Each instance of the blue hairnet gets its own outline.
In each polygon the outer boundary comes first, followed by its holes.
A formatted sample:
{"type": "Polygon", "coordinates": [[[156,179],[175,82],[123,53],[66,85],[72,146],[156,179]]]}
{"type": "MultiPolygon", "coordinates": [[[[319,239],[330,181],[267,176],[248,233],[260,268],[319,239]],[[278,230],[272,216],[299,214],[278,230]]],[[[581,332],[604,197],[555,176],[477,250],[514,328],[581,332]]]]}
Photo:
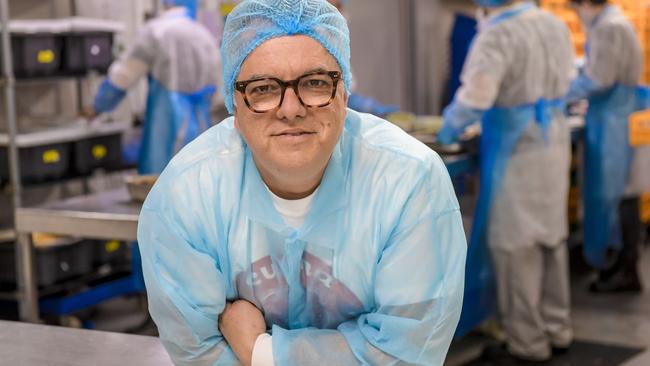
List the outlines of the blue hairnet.
{"type": "Polygon", "coordinates": [[[504,5],[507,3],[511,2],[513,0],[474,0],[474,2],[478,5],[482,7],[496,7],[504,5]]]}
{"type": "Polygon", "coordinates": [[[244,0],[228,15],[225,26],[221,48],[225,101],[226,107],[231,114],[234,110],[233,99],[234,83],[239,74],[243,62],[252,51],[264,42],[270,39],[290,35],[306,35],[316,40],[337,60],[342,72],[346,90],[349,90],[351,81],[350,62],[349,30],[345,19],[336,8],[324,0],[244,0]]]}
{"type": "Polygon", "coordinates": [[[162,0],[162,4],[164,5],[171,6],[181,6],[187,8],[189,12],[189,14],[192,18],[196,19],[198,3],[198,0],[162,0]]]}

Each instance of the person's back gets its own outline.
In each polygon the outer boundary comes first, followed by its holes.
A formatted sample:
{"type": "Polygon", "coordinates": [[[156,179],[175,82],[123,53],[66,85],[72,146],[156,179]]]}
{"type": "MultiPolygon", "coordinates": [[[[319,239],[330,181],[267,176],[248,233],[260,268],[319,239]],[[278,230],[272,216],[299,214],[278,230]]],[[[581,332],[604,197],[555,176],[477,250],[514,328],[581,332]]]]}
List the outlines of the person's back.
{"type": "Polygon", "coordinates": [[[210,85],[215,85],[218,72],[218,50],[215,40],[206,28],[183,14],[181,9],[172,9],[159,18],[152,20],[145,29],[145,39],[149,46],[150,53],[146,55],[137,55],[147,60],[150,67],[150,75],[169,90],[191,93],[210,85]]]}
{"type": "Polygon", "coordinates": [[[640,43],[633,26],[618,7],[610,5],[606,7],[594,23],[593,27],[588,30],[588,43],[586,73],[600,88],[607,88],[619,84],[627,86],[636,86],[640,79],[643,68],[643,58],[640,43]]]}
{"type": "MultiPolygon", "coordinates": [[[[487,28],[479,33],[462,76],[464,84],[456,98],[474,107],[485,108],[493,107],[508,108],[534,104],[540,100],[556,101],[567,93],[574,70],[573,65],[574,54],[569,31],[563,22],[544,10],[533,8],[494,25],[488,20],[487,28]],[[483,86],[479,80],[486,77],[494,78],[483,86]],[[484,57],[471,56],[478,53],[484,57]]],[[[513,155],[503,181],[503,186],[492,210],[492,224],[488,229],[491,246],[511,248],[523,243],[540,242],[555,246],[566,237],[567,226],[563,207],[553,207],[558,202],[566,201],[568,189],[568,174],[570,139],[567,122],[563,115],[557,113],[545,134],[538,123],[529,123],[513,148],[513,155]]]]}
{"type": "Polygon", "coordinates": [[[474,42],[461,76],[462,85],[451,106],[445,110],[445,124],[438,136],[443,142],[452,140],[465,126],[478,120],[482,121],[481,152],[481,195],[475,216],[471,248],[488,247],[494,270],[500,316],[505,331],[507,352],[500,349],[483,353],[486,360],[495,364],[505,364],[517,359],[545,361],[551,358],[551,347],[567,348],[571,342],[570,309],[567,252],[565,241],[568,235],[566,206],[569,186],[570,134],[561,98],[568,92],[573,71],[574,54],[569,31],[563,22],[529,2],[477,0],[490,17],[480,22],[480,31],[474,42]]]}
{"type": "Polygon", "coordinates": [[[161,16],[147,23],[126,52],[110,66],[107,77],[100,86],[91,110],[85,113],[89,118],[99,113],[109,112],[116,108],[126,95],[127,90],[132,87],[142,78],[148,76],[149,82],[143,136],[138,159],[138,169],[141,174],[159,174],[171,158],[181,148],[210,126],[210,108],[212,97],[216,91],[216,86],[219,63],[218,48],[216,42],[206,28],[195,21],[197,4],[197,0],[163,0],[164,10],[161,16]]]}
{"type": "Polygon", "coordinates": [[[149,78],[149,88],[142,148],[138,164],[140,174],[160,173],[175,153],[210,126],[210,103],[216,87],[219,63],[218,48],[214,39],[207,29],[193,19],[193,11],[187,7],[167,5],[167,10],[159,17],[147,23],[145,27],[121,62],[110,69],[110,77],[119,85],[132,85],[138,78],[147,74],[149,78]]]}
{"type": "Polygon", "coordinates": [[[492,100],[494,105],[500,107],[510,107],[533,103],[540,99],[552,100],[562,97],[569,88],[574,54],[568,29],[561,21],[542,9],[532,9],[517,16],[495,25],[479,33],[472,52],[480,51],[484,48],[490,48],[488,58],[474,59],[477,65],[467,64],[462,79],[466,80],[473,77],[472,73],[485,72],[501,81],[498,90],[489,90],[466,89],[461,92],[460,99],[478,99],[471,93],[491,93],[495,95],[486,95],[487,99],[492,100]]]}
{"type": "Polygon", "coordinates": [[[610,5],[608,0],[571,0],[587,30],[586,65],[581,74],[573,81],[567,100],[573,102],[582,99],[589,99],[589,111],[586,116],[585,163],[585,175],[583,191],[584,221],[584,253],[588,263],[601,270],[597,279],[589,286],[592,292],[640,292],[642,288],[638,272],[638,267],[641,226],[638,213],[639,195],[647,190],[650,180],[646,167],[650,158],[650,150],[643,148],[631,149],[628,139],[628,117],[646,103],[638,85],[643,70],[643,57],[640,43],[633,26],[618,6],[610,5]],[[611,247],[618,243],[622,244],[614,262],[611,247]]]}

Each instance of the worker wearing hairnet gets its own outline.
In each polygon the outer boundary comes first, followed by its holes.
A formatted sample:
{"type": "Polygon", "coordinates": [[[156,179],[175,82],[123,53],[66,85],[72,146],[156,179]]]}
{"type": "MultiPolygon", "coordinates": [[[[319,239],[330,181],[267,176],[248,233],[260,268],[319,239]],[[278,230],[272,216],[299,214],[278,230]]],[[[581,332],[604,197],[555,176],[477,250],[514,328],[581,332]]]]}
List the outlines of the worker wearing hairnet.
{"type": "Polygon", "coordinates": [[[642,230],[639,215],[639,194],[650,189],[648,178],[650,164],[648,148],[633,150],[628,141],[628,119],[631,113],[648,106],[648,93],[637,86],[643,67],[641,47],[633,26],[625,17],[620,9],[604,0],[571,1],[587,29],[586,65],[583,71],[573,82],[567,99],[571,102],[583,99],[589,99],[589,109],[586,117],[585,148],[585,173],[583,194],[584,210],[584,250],[587,261],[595,267],[603,270],[590,289],[596,292],[625,291],[639,292],[641,288],[637,267],[642,230]],[[621,247],[616,261],[612,264],[608,257],[610,246],[621,247]]]}
{"type": "Polygon", "coordinates": [[[466,275],[467,293],[462,318],[481,311],[489,301],[489,293],[480,294],[481,289],[489,287],[490,270],[486,266],[487,247],[491,255],[496,279],[499,311],[506,335],[507,353],[494,348],[484,354],[502,364],[514,358],[541,362],[551,357],[552,347],[567,348],[572,340],[567,249],[565,242],[568,234],[566,205],[569,185],[570,135],[560,99],[567,92],[572,72],[573,49],[568,29],[562,22],[530,2],[499,0],[476,0],[486,15],[480,22],[480,30],[471,48],[461,76],[462,85],[451,104],[444,112],[444,125],[438,136],[440,143],[450,143],[456,141],[468,125],[482,121],[482,130],[480,151],[481,171],[480,197],[473,225],[466,275]]]}
{"type": "Polygon", "coordinates": [[[325,0],[244,0],[230,14],[225,25],[222,52],[225,104],[233,116],[207,131],[176,155],[161,175],[144,204],[139,221],[138,234],[151,314],[158,326],[162,342],[177,365],[318,365],[389,364],[442,365],[459,318],[462,300],[466,244],[457,199],[443,162],[434,152],[385,120],[345,108],[350,80],[349,32],[344,17],[325,0]]]}
{"type": "Polygon", "coordinates": [[[143,76],[148,75],[149,86],[142,144],[139,156],[138,171],[143,174],[160,173],[176,152],[210,126],[210,101],[216,89],[216,78],[218,74],[218,48],[209,31],[195,21],[197,0],[161,0],[166,9],[161,16],[147,24],[125,56],[111,65],[108,76],[101,85],[94,102],[95,114],[113,110],[121,101],[126,94],[126,90],[132,86],[143,76]]]}

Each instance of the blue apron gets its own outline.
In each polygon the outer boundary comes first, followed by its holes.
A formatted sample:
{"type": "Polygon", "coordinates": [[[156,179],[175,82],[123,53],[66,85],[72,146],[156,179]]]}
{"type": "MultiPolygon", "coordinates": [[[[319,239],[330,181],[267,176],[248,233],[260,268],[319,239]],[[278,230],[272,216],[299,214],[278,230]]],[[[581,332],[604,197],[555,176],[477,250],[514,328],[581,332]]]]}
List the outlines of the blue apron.
{"type": "Polygon", "coordinates": [[[610,246],[620,247],[622,238],[618,212],[618,207],[624,193],[629,177],[634,151],[629,143],[628,119],[631,113],[650,107],[650,92],[648,88],[617,85],[605,91],[589,98],[589,108],[586,118],[584,158],[585,162],[583,195],[584,217],[584,255],[590,265],[601,269],[607,267],[607,251],[610,246]]]}
{"type": "MultiPolygon", "coordinates": [[[[475,213],[467,256],[465,279],[465,289],[463,307],[456,337],[462,336],[493,314],[496,308],[496,288],[489,249],[487,241],[489,214],[494,198],[499,190],[515,145],[532,121],[536,121],[546,137],[555,112],[561,114],[564,108],[561,100],[547,101],[541,99],[538,103],[509,108],[492,108],[485,113],[482,119],[482,133],[480,143],[480,193],[475,213]]],[[[529,3],[524,3],[488,21],[488,28],[535,7],[529,3]]]]}
{"type": "MultiPolygon", "coordinates": [[[[610,247],[620,248],[622,241],[618,209],[628,181],[634,152],[629,143],[629,116],[636,111],[650,108],[650,93],[646,87],[616,85],[589,98],[589,108],[586,116],[584,162],[585,166],[582,197],[584,213],[583,224],[583,250],[586,261],[595,268],[603,269],[607,267],[607,252],[610,247]]],[[[592,22],[591,29],[613,8],[608,5],[592,22]]],[[[590,54],[589,40],[585,46],[585,52],[590,54]]]]}
{"type": "Polygon", "coordinates": [[[211,85],[193,93],[185,93],[170,91],[150,76],[149,81],[149,88],[142,144],[139,159],[138,170],[140,174],[157,174],[161,172],[172,158],[180,149],[199,135],[210,126],[210,107],[212,97],[216,90],[215,86],[211,85]]]}
{"type": "Polygon", "coordinates": [[[482,133],[480,143],[480,191],[472,228],[466,266],[464,303],[457,335],[461,336],[492,314],[496,308],[495,297],[496,289],[488,243],[488,234],[489,214],[495,197],[501,187],[513,149],[532,121],[538,123],[546,137],[554,115],[563,113],[564,105],[560,100],[549,101],[541,100],[535,104],[509,108],[493,108],[486,112],[482,120],[482,133]]]}

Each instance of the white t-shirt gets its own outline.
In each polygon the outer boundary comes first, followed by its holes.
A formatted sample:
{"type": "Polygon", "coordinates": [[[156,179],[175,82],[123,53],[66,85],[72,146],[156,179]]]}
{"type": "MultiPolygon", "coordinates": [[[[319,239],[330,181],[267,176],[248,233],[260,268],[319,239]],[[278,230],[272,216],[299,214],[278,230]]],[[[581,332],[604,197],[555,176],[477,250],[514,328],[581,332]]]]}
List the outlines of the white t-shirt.
{"type": "MultiPolygon", "coordinates": [[[[317,190],[309,196],[302,199],[294,200],[286,200],[276,195],[269,190],[275,207],[284,220],[287,225],[297,230],[303,223],[310,209],[317,190]]],[[[253,349],[251,364],[253,366],[276,366],[273,359],[272,342],[272,336],[266,333],[259,335],[253,349]]]]}
{"type": "Polygon", "coordinates": [[[311,207],[314,196],[318,190],[315,191],[307,197],[296,200],[289,200],[279,197],[269,190],[275,207],[284,220],[286,224],[295,229],[298,229],[302,224],[311,207]]]}

